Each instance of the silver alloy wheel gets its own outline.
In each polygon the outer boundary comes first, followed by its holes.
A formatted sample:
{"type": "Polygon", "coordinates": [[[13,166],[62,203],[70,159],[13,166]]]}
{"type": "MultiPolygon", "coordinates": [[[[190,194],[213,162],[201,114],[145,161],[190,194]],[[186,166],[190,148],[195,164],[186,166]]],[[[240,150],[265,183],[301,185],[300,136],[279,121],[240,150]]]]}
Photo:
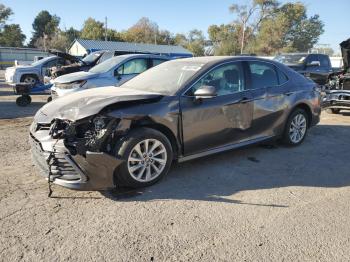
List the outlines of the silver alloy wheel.
{"type": "Polygon", "coordinates": [[[143,183],[152,181],[160,175],[164,169],[166,165],[167,161],[167,152],[165,147],[162,142],[156,139],[145,139],[134,146],[129,155],[128,160],[128,170],[130,175],[136,180],[143,183]]]}
{"type": "Polygon", "coordinates": [[[37,82],[35,78],[30,76],[26,76],[24,79],[24,83],[30,84],[31,85],[35,85],[36,81],[37,82]]]}
{"type": "Polygon", "coordinates": [[[295,115],[291,122],[290,128],[289,131],[289,136],[292,143],[296,144],[300,142],[304,137],[306,132],[307,126],[307,122],[305,116],[302,114],[298,114],[296,115],[295,115]]]}

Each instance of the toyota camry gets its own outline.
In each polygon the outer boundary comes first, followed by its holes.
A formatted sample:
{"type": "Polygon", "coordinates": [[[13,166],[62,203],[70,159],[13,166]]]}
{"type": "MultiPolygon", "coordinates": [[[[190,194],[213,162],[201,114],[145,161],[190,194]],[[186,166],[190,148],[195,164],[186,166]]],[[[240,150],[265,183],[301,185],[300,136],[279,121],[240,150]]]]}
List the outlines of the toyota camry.
{"type": "Polygon", "coordinates": [[[48,180],[71,189],[88,190],[102,190],[115,187],[116,185],[136,188],[152,185],[166,175],[174,161],[180,162],[273,139],[278,140],[289,146],[296,146],[302,143],[307,135],[308,129],[318,123],[320,114],[320,95],[317,85],[300,74],[278,62],[252,57],[202,57],[196,58],[182,59],[166,62],[139,75],[118,88],[110,87],[87,90],[65,96],[45,105],[38,111],[30,128],[30,138],[33,160],[48,180]]]}

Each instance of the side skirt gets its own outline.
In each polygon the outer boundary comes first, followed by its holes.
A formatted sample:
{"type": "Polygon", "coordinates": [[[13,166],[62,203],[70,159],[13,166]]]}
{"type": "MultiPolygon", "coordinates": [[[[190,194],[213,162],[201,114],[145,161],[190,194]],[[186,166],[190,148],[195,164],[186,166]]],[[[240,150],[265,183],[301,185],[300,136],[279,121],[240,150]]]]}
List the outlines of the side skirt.
{"type": "Polygon", "coordinates": [[[241,142],[240,143],[230,144],[215,148],[202,152],[195,154],[190,155],[177,158],[179,163],[187,161],[206,156],[226,151],[243,147],[247,146],[272,139],[275,136],[263,136],[265,137],[261,137],[241,142]]]}

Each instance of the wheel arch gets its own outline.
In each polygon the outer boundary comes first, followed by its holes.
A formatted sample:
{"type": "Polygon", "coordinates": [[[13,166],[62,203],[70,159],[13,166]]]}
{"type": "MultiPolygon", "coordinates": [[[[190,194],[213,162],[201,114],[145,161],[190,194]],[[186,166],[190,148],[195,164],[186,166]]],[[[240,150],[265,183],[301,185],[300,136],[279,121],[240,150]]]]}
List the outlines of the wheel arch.
{"type": "Polygon", "coordinates": [[[303,102],[299,103],[293,107],[288,116],[288,117],[297,109],[301,109],[305,111],[307,115],[308,119],[308,127],[310,127],[312,122],[312,112],[311,107],[306,103],[303,102]]]}
{"type": "Polygon", "coordinates": [[[33,73],[23,73],[20,77],[20,81],[23,82],[25,77],[28,76],[29,76],[36,78],[39,82],[39,76],[37,74],[33,73]]]}
{"type": "Polygon", "coordinates": [[[169,140],[171,144],[173,151],[173,158],[177,158],[179,154],[180,147],[177,140],[175,135],[171,130],[171,129],[164,125],[159,123],[154,122],[150,120],[144,120],[142,121],[136,121],[131,123],[131,129],[142,127],[150,128],[158,131],[165,135],[169,140]]]}

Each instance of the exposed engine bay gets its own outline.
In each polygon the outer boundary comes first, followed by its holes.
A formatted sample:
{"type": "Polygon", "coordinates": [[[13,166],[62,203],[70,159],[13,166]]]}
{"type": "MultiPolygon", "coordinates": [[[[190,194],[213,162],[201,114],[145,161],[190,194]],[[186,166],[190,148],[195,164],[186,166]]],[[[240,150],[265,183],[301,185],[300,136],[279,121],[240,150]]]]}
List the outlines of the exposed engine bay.
{"type": "Polygon", "coordinates": [[[350,54],[350,39],[343,41],[340,45],[343,61],[343,70],[334,73],[329,77],[329,81],[326,87],[329,90],[350,90],[350,70],[349,66],[350,54]]]}
{"type": "Polygon", "coordinates": [[[112,145],[116,142],[117,138],[125,133],[127,129],[125,128],[130,121],[125,120],[121,121],[117,119],[105,117],[106,116],[98,115],[97,116],[74,122],[67,120],[55,119],[53,124],[51,126],[49,134],[55,139],[63,139],[65,147],[69,150],[71,155],[86,155],[86,151],[97,152],[103,152],[111,154],[112,152],[112,145]]]}

